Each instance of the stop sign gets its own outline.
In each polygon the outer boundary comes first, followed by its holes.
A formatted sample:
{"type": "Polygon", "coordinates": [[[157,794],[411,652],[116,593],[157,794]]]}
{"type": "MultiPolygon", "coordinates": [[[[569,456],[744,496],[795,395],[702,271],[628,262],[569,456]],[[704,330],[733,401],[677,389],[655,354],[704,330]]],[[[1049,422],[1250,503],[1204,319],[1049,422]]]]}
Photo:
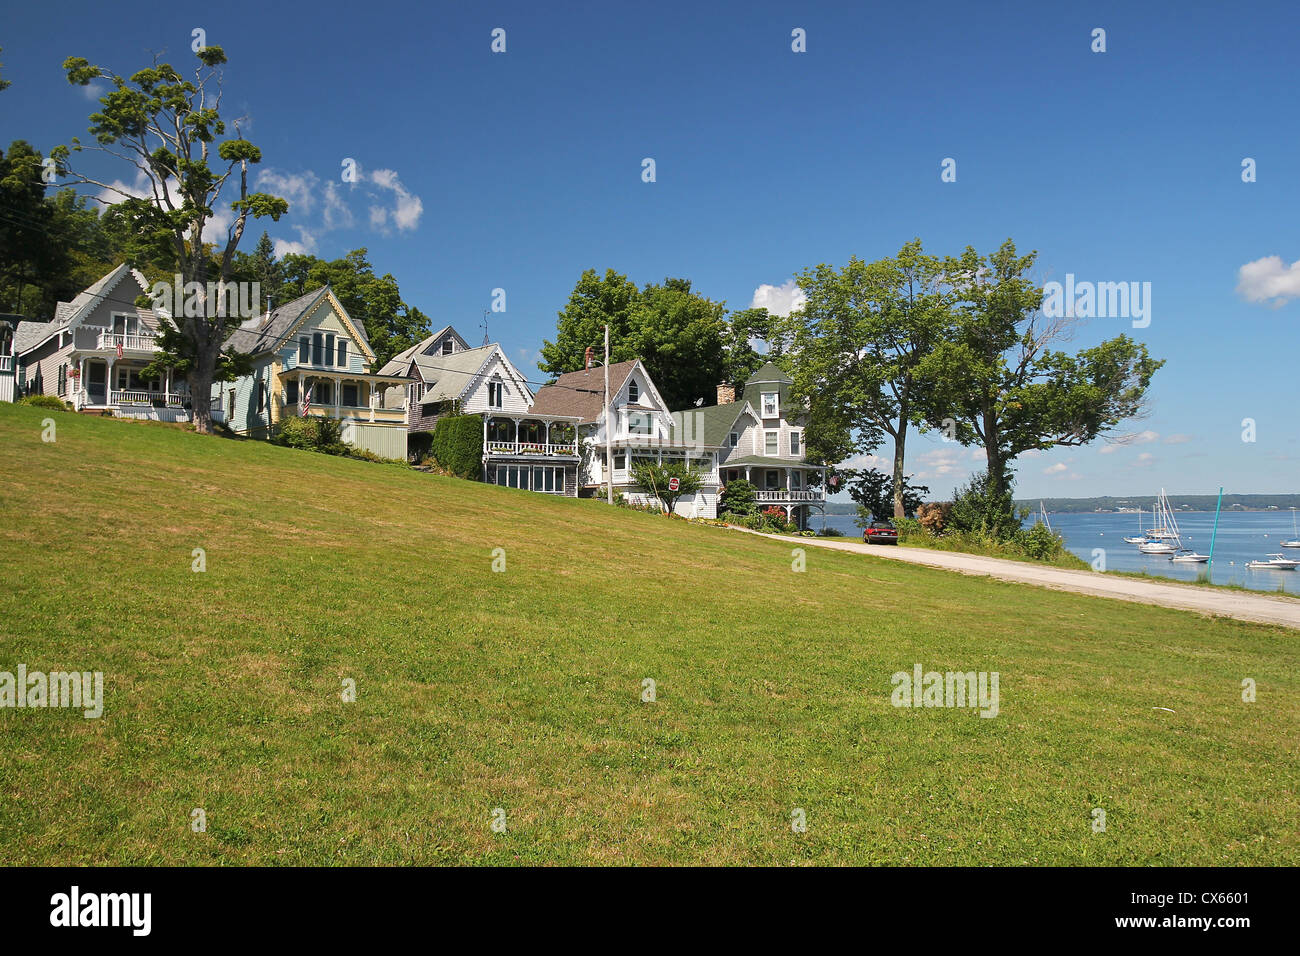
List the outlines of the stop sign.
{"type": "Polygon", "coordinates": [[[680,484],[678,477],[671,477],[669,481],[669,490],[674,492],[679,490],[680,484]]]}

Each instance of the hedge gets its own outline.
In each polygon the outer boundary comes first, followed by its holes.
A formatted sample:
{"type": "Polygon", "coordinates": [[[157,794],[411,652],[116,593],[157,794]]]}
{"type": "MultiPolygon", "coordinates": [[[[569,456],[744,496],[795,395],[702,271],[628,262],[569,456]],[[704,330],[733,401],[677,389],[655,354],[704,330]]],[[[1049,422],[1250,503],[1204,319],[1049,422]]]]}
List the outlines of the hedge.
{"type": "Polygon", "coordinates": [[[476,415],[449,415],[439,418],[432,436],[431,453],[440,466],[453,475],[472,480],[480,480],[482,471],[483,437],[483,419],[476,415]]]}

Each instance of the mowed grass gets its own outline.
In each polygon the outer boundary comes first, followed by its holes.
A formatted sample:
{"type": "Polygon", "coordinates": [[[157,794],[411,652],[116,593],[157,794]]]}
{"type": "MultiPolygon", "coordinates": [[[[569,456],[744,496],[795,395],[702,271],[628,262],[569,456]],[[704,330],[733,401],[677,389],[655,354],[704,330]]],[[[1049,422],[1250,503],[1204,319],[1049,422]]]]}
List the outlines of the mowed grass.
{"type": "Polygon", "coordinates": [[[0,710],[0,851],[6,864],[1272,864],[1300,862],[1298,633],[1083,597],[811,548],[797,574],[788,543],[621,510],[146,424],[109,421],[0,404],[0,670],[102,670],[106,708],[98,721],[69,710],[0,710]],[[926,669],[1000,672],[1000,716],[986,720],[970,709],[901,709],[890,706],[891,674],[920,662],[926,669]],[[1240,684],[1257,680],[1258,702],[1242,703],[1240,684]],[[42,419],[57,421],[57,442],[42,442],[42,419]],[[644,678],[657,682],[657,702],[641,702],[644,678]],[[207,832],[191,831],[192,809],[205,810],[207,832]],[[193,549],[206,550],[207,572],[192,572],[193,549]],[[793,809],[805,810],[808,832],[792,831],[793,809]],[[341,700],[343,679],[356,680],[357,701],[341,700]],[[492,572],[492,549],[505,549],[506,571],[492,572]],[[1106,832],[1092,832],[1095,807],[1106,809],[1106,832]],[[494,808],[505,810],[506,832],[491,829],[494,808]]]}

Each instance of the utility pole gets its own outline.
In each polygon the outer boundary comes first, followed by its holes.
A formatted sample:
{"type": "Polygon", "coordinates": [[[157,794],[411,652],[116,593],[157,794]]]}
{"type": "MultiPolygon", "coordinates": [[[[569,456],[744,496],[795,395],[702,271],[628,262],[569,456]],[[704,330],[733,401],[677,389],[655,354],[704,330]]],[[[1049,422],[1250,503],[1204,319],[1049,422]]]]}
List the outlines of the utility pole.
{"type": "Polygon", "coordinates": [[[613,506],[613,494],[612,481],[613,475],[612,460],[612,436],[613,424],[610,413],[609,376],[609,327],[607,323],[604,328],[604,408],[606,435],[605,452],[605,471],[607,487],[607,503],[613,506]]]}

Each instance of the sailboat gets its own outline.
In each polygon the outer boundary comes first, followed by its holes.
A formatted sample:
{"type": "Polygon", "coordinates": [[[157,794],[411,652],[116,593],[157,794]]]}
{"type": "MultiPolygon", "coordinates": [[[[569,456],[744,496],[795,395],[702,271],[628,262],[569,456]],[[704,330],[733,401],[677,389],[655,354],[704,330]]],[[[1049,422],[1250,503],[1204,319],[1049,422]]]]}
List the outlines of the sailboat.
{"type": "Polygon", "coordinates": [[[1156,527],[1146,532],[1146,536],[1138,546],[1138,550],[1142,553],[1172,555],[1177,549],[1164,538],[1172,537],[1165,524],[1164,515],[1164,489],[1153,506],[1152,519],[1153,523],[1156,527]]]}
{"type": "Polygon", "coordinates": [[[1285,548],[1293,548],[1300,549],[1300,531],[1297,530],[1296,513],[1296,509],[1293,505],[1291,508],[1293,519],[1293,533],[1296,537],[1291,540],[1284,540],[1280,542],[1280,547],[1285,548]]]}
{"type": "Polygon", "coordinates": [[[1050,532],[1052,530],[1048,514],[1045,508],[1045,505],[1042,499],[1040,499],[1040,514],[1039,519],[1050,532]]]}
{"type": "Polygon", "coordinates": [[[1141,544],[1149,540],[1147,536],[1142,531],[1142,510],[1139,504],[1138,509],[1138,524],[1139,534],[1135,536],[1124,536],[1123,541],[1132,544],[1141,544]]]}
{"type": "Polygon", "coordinates": [[[1177,545],[1170,557],[1174,563],[1207,563],[1210,556],[1197,553],[1191,549],[1185,547],[1181,539],[1181,532],[1172,508],[1164,489],[1162,487],[1160,497],[1160,506],[1162,511],[1164,524],[1170,530],[1171,538],[1177,545]]]}

